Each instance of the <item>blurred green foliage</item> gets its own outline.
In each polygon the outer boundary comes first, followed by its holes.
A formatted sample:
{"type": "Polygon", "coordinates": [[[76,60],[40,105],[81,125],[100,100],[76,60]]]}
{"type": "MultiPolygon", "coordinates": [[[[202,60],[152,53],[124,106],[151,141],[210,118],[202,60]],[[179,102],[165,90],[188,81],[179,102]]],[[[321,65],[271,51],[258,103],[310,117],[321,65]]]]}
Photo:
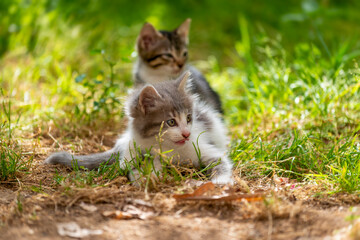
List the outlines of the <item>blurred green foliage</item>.
{"type": "MultiPolygon", "coordinates": [[[[216,57],[223,59],[228,57],[225,50],[232,49],[235,41],[241,38],[241,33],[238,22],[239,16],[243,16],[250,24],[252,32],[260,32],[264,31],[272,37],[282,32],[282,44],[286,50],[293,50],[294,43],[301,42],[313,42],[319,46],[320,50],[330,54],[332,50],[338,47],[339,40],[357,39],[360,28],[358,24],[360,17],[358,13],[360,3],[355,0],[342,1],[336,0],[314,0],[266,1],[262,0],[222,1],[211,0],[193,1],[187,0],[174,2],[167,0],[147,1],[143,0],[137,1],[122,0],[118,1],[104,0],[80,0],[76,1],[66,0],[3,0],[0,4],[0,41],[0,55],[4,55],[8,51],[14,50],[21,46],[26,47],[28,52],[40,55],[49,50],[53,50],[57,42],[64,41],[70,42],[66,49],[71,57],[75,51],[105,48],[113,54],[119,54],[121,49],[128,47],[132,48],[139,29],[145,21],[149,21],[161,29],[172,29],[179,25],[185,18],[189,17],[193,19],[191,34],[191,48],[198,51],[192,51],[193,55],[202,57],[215,54],[216,57]]],[[[358,47],[358,43],[354,42],[353,48],[358,47]]]]}

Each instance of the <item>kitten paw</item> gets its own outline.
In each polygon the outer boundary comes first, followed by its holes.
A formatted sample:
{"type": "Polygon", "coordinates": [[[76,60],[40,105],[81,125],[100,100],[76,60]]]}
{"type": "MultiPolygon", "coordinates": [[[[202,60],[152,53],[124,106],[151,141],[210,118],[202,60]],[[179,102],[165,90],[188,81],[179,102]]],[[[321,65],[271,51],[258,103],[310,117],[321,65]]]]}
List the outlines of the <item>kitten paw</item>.
{"type": "Polygon", "coordinates": [[[222,176],[214,176],[211,180],[214,184],[225,185],[225,184],[228,185],[233,185],[234,183],[234,182],[231,178],[231,177],[224,175],[222,176]]]}

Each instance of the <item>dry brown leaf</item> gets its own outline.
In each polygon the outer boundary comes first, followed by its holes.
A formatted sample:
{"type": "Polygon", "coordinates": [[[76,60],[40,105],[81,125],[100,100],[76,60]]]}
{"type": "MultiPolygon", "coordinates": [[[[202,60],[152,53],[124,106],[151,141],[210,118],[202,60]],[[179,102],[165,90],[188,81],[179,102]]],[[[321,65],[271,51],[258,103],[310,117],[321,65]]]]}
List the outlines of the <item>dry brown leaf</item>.
{"type": "Polygon", "coordinates": [[[179,201],[193,200],[212,201],[236,201],[245,200],[249,202],[260,201],[264,200],[264,196],[260,194],[235,194],[231,191],[227,190],[230,194],[217,195],[209,196],[203,196],[205,193],[215,189],[215,185],[213,183],[209,182],[204,184],[197,189],[192,193],[188,194],[174,194],[173,197],[174,198],[179,201]]]}
{"type": "Polygon", "coordinates": [[[215,189],[215,185],[211,182],[209,182],[202,185],[192,193],[188,194],[174,194],[173,197],[174,198],[178,200],[185,199],[198,196],[201,196],[207,192],[215,189]]]}

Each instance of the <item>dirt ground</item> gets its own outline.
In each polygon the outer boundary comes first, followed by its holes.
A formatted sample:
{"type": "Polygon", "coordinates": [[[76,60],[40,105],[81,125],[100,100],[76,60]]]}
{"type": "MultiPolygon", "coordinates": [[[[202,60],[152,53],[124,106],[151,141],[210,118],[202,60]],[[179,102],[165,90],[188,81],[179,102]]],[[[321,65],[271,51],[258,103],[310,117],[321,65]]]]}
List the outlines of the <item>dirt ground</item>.
{"type": "MultiPolygon", "coordinates": [[[[35,156],[30,173],[20,176],[21,181],[14,180],[0,183],[0,239],[161,239],[287,239],[360,239],[360,218],[359,197],[345,194],[318,194],[327,191],[314,183],[303,183],[279,177],[254,179],[236,178],[234,186],[214,186],[210,189],[206,189],[199,198],[191,199],[201,183],[194,181],[172,184],[160,184],[146,194],[143,189],[130,185],[125,177],[120,177],[108,182],[101,182],[101,186],[93,187],[59,186],[54,183],[54,177],[58,173],[71,173],[71,169],[61,166],[47,166],[42,164],[53,146],[43,141],[37,149],[39,153],[35,156]],[[173,194],[179,194],[180,198],[175,198],[173,194]],[[220,198],[224,196],[230,196],[230,198],[220,198]]],[[[92,152],[93,149],[82,149],[83,152],[92,152]]],[[[239,176],[239,171],[233,174],[239,176]]]]}
{"type": "MultiPolygon", "coordinates": [[[[355,205],[358,200],[343,196],[319,198],[304,196],[310,186],[303,185],[292,191],[287,187],[279,187],[257,182],[255,186],[249,183],[252,192],[256,192],[261,188],[266,190],[260,193],[266,197],[254,201],[250,198],[232,201],[178,200],[174,199],[172,192],[190,192],[198,187],[188,183],[161,189],[157,192],[153,191],[146,195],[143,191],[126,184],[126,179],[120,178],[107,186],[91,188],[80,188],[72,189],[67,192],[63,189],[55,191],[46,190],[40,193],[28,190],[26,186],[22,186],[22,190],[16,189],[10,184],[2,184],[0,191],[0,203],[1,217],[3,224],[0,229],[0,239],[163,239],[359,239],[356,233],[360,225],[356,220],[360,213],[359,209],[349,205],[355,205]],[[68,233],[62,233],[61,229],[67,229],[68,233]]],[[[210,196],[219,196],[227,187],[217,187],[211,191],[210,196]]],[[[233,192],[241,193],[242,189],[241,183],[231,187],[233,192]]],[[[45,178],[52,174],[50,170],[42,176],[45,178]]],[[[41,172],[42,165],[36,170],[41,172]]]]}

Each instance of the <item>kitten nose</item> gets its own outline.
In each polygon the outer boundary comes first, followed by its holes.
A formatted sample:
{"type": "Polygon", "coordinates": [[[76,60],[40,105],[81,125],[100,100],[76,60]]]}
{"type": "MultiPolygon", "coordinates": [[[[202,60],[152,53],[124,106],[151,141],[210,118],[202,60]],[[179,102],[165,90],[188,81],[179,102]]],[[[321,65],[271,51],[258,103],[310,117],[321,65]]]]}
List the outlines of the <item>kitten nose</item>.
{"type": "Polygon", "coordinates": [[[180,69],[185,65],[183,63],[179,63],[177,64],[180,69]]]}
{"type": "Polygon", "coordinates": [[[190,132],[188,131],[184,131],[183,133],[182,131],[182,135],[184,138],[188,138],[190,136],[190,132]]]}

